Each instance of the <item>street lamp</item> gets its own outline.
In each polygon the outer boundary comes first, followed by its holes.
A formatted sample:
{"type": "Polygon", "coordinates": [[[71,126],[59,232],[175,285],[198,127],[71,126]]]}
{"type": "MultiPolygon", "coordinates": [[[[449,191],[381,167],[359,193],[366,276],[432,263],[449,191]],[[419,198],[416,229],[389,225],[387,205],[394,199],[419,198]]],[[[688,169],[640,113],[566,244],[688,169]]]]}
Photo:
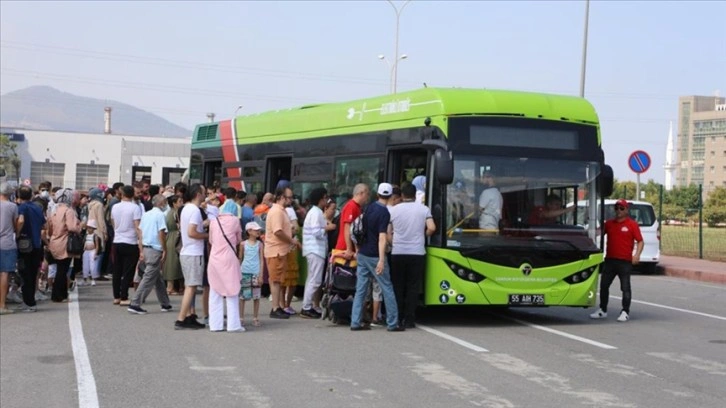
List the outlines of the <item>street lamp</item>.
{"type": "Polygon", "coordinates": [[[403,60],[409,57],[405,54],[400,55],[393,64],[382,54],[378,55],[378,59],[386,63],[391,71],[390,76],[391,86],[391,90],[394,95],[396,92],[396,80],[394,76],[395,71],[397,67],[399,61],[403,60]]]}
{"type": "Polygon", "coordinates": [[[233,117],[237,115],[237,112],[243,108],[243,105],[239,105],[235,110],[233,116],[233,117]]]}
{"type": "Polygon", "coordinates": [[[584,97],[585,87],[586,66],[587,54],[588,31],[589,13],[589,7],[590,1],[586,0],[585,17],[584,30],[582,59],[580,85],[580,97],[584,97]]]}
{"type": "MultiPolygon", "coordinates": [[[[395,45],[394,54],[397,58],[393,63],[391,68],[392,72],[392,93],[395,94],[397,87],[397,70],[398,62],[403,59],[406,59],[406,54],[399,56],[399,35],[400,17],[405,7],[409,4],[411,0],[407,0],[402,4],[400,8],[396,7],[392,0],[386,0],[391,6],[393,8],[396,15],[395,45]]],[[[380,55],[378,59],[384,59],[380,55]]]]}

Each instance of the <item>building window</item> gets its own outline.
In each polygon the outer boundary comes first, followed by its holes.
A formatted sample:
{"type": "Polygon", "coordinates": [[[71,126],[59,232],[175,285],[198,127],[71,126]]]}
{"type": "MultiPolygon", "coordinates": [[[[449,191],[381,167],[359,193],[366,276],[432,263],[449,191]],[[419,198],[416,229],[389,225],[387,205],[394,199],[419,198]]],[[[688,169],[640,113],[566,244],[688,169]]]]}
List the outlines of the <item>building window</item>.
{"type": "Polygon", "coordinates": [[[66,187],[66,182],[64,181],[65,167],[65,163],[40,162],[32,161],[31,164],[31,182],[36,185],[44,181],[48,181],[55,187],[66,187]]]}
{"type": "Polygon", "coordinates": [[[76,164],[76,189],[89,190],[101,184],[104,184],[108,185],[109,169],[109,165],[95,164],[76,164]]]}

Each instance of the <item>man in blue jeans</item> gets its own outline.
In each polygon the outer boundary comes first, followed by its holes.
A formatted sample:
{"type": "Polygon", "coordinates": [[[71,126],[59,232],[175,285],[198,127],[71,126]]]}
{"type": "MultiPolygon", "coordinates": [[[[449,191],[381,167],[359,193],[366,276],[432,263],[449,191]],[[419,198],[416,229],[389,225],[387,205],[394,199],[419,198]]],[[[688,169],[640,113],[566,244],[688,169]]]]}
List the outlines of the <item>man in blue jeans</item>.
{"type": "Polygon", "coordinates": [[[370,279],[376,279],[381,289],[386,309],[386,321],[389,332],[405,331],[403,327],[399,326],[397,305],[390,276],[390,272],[385,255],[387,242],[387,232],[390,221],[390,214],[387,208],[387,203],[392,194],[393,187],[388,183],[381,183],[378,188],[378,200],[370,204],[363,212],[362,226],[364,233],[363,242],[358,242],[356,295],[354,299],[351,320],[351,331],[370,330],[370,326],[362,324],[363,308],[370,279]]]}

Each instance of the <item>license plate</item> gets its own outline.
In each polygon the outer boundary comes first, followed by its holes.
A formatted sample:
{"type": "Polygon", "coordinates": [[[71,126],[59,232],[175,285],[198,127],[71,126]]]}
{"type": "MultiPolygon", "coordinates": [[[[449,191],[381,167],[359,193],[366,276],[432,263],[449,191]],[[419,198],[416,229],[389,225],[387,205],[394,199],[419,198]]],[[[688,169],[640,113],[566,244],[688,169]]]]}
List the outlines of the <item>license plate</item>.
{"type": "Polygon", "coordinates": [[[545,298],[543,294],[509,294],[509,305],[545,305],[545,298]]]}

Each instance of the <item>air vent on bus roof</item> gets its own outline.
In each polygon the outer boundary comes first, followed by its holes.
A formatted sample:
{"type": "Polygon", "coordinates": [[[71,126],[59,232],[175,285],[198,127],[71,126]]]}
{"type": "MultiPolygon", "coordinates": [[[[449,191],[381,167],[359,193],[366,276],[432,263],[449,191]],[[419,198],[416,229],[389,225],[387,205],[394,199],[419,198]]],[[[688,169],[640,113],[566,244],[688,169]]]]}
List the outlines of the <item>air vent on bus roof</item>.
{"type": "Polygon", "coordinates": [[[218,124],[202,126],[199,129],[197,137],[197,141],[202,141],[215,140],[217,131],[218,124]]]}

